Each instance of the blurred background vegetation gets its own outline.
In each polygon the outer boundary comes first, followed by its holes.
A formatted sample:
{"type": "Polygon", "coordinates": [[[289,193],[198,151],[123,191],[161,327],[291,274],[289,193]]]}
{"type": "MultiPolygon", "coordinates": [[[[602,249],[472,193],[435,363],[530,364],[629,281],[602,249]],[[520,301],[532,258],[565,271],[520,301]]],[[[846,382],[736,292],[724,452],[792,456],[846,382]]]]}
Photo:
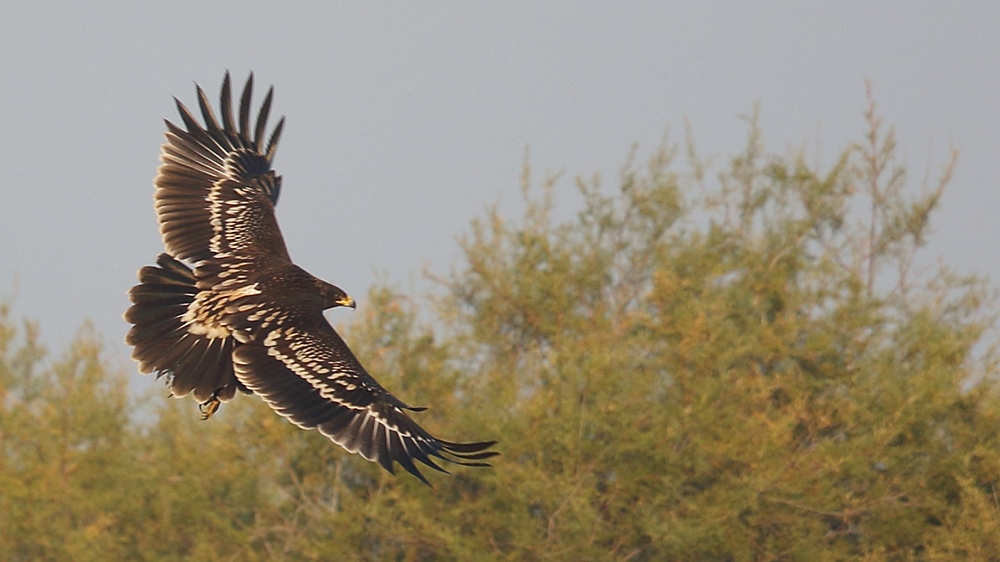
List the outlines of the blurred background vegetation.
{"type": "Polygon", "coordinates": [[[936,178],[915,186],[898,163],[892,131],[881,123],[872,105],[865,135],[823,170],[799,153],[768,152],[752,117],[745,149],[722,164],[701,161],[691,140],[625,162],[617,179],[577,179],[576,217],[555,206],[555,195],[573,196],[556,177],[535,181],[526,163],[524,177],[525,215],[515,219],[487,210],[461,239],[463,258],[428,297],[375,286],[345,337],[379,381],[408,403],[434,407],[416,418],[433,433],[455,440],[498,438],[501,455],[490,469],[454,469],[454,476],[432,475],[433,489],[404,474],[396,477],[273,415],[261,401],[244,395],[203,423],[193,401],[129,393],[130,378],[102,348],[101,337],[85,327],[70,348],[50,354],[40,347],[35,326],[0,309],[0,560],[61,560],[609,560],[626,561],[931,560],[1000,560],[1000,452],[994,291],[985,279],[960,277],[920,253],[955,160],[936,178]]]}

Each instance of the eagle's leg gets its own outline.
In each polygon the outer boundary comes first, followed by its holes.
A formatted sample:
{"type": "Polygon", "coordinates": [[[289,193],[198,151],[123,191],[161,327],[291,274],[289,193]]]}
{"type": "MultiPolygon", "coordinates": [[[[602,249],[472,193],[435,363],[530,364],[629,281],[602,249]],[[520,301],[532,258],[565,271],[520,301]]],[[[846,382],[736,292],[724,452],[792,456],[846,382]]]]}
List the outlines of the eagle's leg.
{"type": "Polygon", "coordinates": [[[221,402],[217,396],[218,392],[217,390],[208,400],[198,405],[202,415],[202,420],[207,420],[218,410],[221,405],[221,402]]]}

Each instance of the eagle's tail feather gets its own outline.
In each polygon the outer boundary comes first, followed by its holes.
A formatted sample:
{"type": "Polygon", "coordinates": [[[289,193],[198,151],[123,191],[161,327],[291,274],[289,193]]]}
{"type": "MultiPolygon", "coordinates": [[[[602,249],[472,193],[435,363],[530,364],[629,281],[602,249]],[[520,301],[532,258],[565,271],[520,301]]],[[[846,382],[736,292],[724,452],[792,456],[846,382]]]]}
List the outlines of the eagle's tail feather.
{"type": "Polygon", "coordinates": [[[195,277],[190,268],[165,252],[158,257],[156,266],[145,266],[139,272],[140,283],[128,292],[133,305],[125,312],[125,320],[134,324],[126,337],[126,342],[134,347],[133,356],[139,363],[140,371],[144,373],[154,372],[159,376],[166,375],[172,394],[178,398],[192,393],[197,401],[204,403],[215,399],[226,401],[233,397],[237,389],[247,391],[236,379],[233,372],[232,355],[234,342],[232,338],[212,338],[191,332],[184,317],[198,292],[195,277]]]}

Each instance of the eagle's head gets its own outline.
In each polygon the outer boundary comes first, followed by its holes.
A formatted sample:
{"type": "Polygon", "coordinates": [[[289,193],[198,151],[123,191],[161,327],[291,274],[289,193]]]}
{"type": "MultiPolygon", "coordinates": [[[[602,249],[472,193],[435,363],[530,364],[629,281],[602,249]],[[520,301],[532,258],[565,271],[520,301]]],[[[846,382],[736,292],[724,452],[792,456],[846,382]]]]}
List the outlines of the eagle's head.
{"type": "Polygon", "coordinates": [[[316,281],[319,286],[321,294],[324,300],[324,310],[340,306],[349,307],[353,309],[357,307],[355,301],[340,288],[317,278],[316,281]]]}

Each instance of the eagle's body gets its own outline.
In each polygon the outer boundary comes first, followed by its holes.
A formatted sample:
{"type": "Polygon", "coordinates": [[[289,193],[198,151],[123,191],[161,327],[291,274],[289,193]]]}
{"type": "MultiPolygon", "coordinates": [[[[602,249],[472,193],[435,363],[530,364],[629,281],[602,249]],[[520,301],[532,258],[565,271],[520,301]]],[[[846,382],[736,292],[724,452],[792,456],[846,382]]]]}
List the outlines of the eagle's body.
{"type": "Polygon", "coordinates": [[[494,442],[454,443],[433,438],[403,411],[413,409],[387,392],[371,377],[323,316],[324,309],[355,304],[344,291],[307,273],[291,261],[274,215],[282,180],[270,167],[283,123],[283,118],[263,145],[272,94],[269,90],[252,131],[250,127],[252,75],[241,96],[238,124],[233,115],[228,73],[221,93],[221,124],[217,121],[201,88],[197,89],[204,127],[177,101],[186,130],[169,123],[155,186],[155,206],[166,251],[154,265],[139,270],[140,283],[129,292],[133,304],[124,317],[134,325],[126,339],[142,372],[167,375],[173,396],[194,395],[208,418],[238,391],[260,395],[273,410],[302,428],[317,430],[349,451],[359,453],[393,472],[393,461],[426,482],[413,463],[414,459],[439,470],[432,457],[477,467],[496,453],[487,450],[494,442]]]}

